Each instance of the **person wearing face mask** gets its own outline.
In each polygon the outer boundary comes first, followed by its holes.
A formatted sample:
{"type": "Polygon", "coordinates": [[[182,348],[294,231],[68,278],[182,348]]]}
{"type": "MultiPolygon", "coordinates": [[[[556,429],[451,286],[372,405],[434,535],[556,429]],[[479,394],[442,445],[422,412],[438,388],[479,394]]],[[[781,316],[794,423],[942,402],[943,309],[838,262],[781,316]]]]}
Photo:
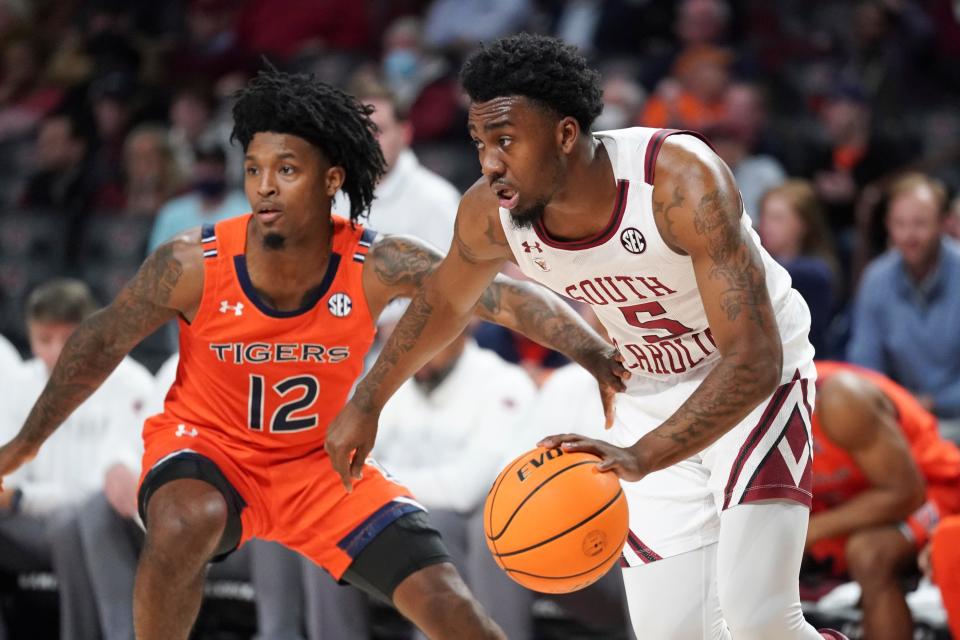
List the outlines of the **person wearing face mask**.
{"type": "Polygon", "coordinates": [[[242,214],[250,208],[242,192],[235,190],[228,190],[226,175],[226,157],[224,151],[218,146],[197,147],[195,154],[196,159],[189,186],[189,191],[183,195],[172,199],[162,206],[158,213],[149,241],[149,250],[153,251],[158,246],[178,233],[187,229],[242,214]]]}

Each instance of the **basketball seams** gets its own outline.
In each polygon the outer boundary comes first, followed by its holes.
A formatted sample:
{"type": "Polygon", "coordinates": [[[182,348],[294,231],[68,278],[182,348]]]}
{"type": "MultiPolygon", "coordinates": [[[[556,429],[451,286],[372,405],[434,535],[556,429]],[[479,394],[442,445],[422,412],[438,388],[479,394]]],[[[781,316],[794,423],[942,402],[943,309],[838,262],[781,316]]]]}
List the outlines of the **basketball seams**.
{"type": "MultiPolygon", "coordinates": [[[[541,541],[531,546],[515,550],[505,553],[495,553],[496,558],[503,558],[527,552],[549,543],[562,537],[578,529],[597,517],[605,511],[614,505],[623,494],[622,487],[618,487],[617,493],[604,505],[599,509],[581,521],[561,532],[547,539],[541,541]]],[[[592,462],[586,462],[578,464],[588,464],[592,462]]]]}
{"type": "MultiPolygon", "coordinates": [[[[597,465],[597,461],[593,460],[588,460],[574,463],[555,472],[544,480],[527,494],[521,502],[516,506],[500,532],[494,536],[487,535],[494,542],[503,536],[516,515],[526,503],[529,500],[545,485],[561,474],[571,469],[587,464],[597,465]]],[[[492,514],[493,510],[491,504],[491,530],[492,528],[492,514]]]]}
{"type": "MultiPolygon", "coordinates": [[[[508,467],[504,469],[495,481],[488,494],[488,502],[485,508],[488,516],[487,531],[492,531],[493,527],[493,520],[494,506],[498,493],[498,489],[503,482],[513,470],[518,463],[525,461],[525,455],[515,459],[508,467]]],[[[498,554],[496,546],[496,538],[492,538],[487,534],[488,542],[492,548],[494,557],[497,558],[498,554]]]]}
{"type": "Polygon", "coordinates": [[[613,552],[603,560],[589,569],[574,574],[562,576],[549,576],[536,574],[520,570],[505,568],[504,570],[509,573],[513,573],[546,580],[560,580],[574,578],[583,575],[588,574],[609,563],[620,554],[627,538],[625,536],[619,545],[615,548],[613,552]]]}

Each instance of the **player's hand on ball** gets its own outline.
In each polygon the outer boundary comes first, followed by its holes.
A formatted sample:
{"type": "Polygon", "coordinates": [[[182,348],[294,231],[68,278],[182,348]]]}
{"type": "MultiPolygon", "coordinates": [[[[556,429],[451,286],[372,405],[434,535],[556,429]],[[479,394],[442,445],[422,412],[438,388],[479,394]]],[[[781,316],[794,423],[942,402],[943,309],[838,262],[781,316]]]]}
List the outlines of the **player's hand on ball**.
{"type": "Polygon", "coordinates": [[[638,481],[648,473],[646,466],[633,449],[618,447],[609,443],[575,434],[561,434],[547,437],[539,442],[538,446],[550,449],[559,447],[565,451],[590,453],[601,458],[601,462],[596,466],[596,470],[600,472],[612,471],[625,481],[638,481]]]}
{"type": "Polygon", "coordinates": [[[615,347],[610,346],[601,353],[597,353],[586,362],[582,363],[593,375],[597,379],[605,417],[605,428],[609,429],[613,426],[615,411],[615,394],[626,390],[625,382],[630,378],[631,374],[623,365],[623,357],[615,347]]]}
{"type": "Polygon", "coordinates": [[[329,456],[334,470],[340,477],[347,492],[352,492],[353,481],[362,479],[362,468],[367,457],[374,445],[377,432],[379,415],[361,411],[352,401],[347,403],[331,424],[326,435],[325,449],[329,456]]]}
{"type": "Polygon", "coordinates": [[[11,474],[35,456],[37,452],[37,448],[21,441],[19,438],[14,438],[0,448],[0,489],[2,489],[2,479],[11,474]]]}

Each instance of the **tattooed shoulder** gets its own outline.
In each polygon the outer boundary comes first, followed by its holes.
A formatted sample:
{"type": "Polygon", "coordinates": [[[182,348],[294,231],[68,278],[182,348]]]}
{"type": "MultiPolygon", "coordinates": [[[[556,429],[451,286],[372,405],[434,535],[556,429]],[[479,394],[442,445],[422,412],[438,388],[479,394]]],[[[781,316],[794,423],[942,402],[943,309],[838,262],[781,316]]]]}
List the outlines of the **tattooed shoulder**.
{"type": "Polygon", "coordinates": [[[442,259],[439,252],[425,243],[413,237],[397,235],[386,235],[380,237],[373,245],[366,265],[372,268],[377,280],[392,289],[395,295],[409,293],[421,285],[424,279],[442,259]]]}

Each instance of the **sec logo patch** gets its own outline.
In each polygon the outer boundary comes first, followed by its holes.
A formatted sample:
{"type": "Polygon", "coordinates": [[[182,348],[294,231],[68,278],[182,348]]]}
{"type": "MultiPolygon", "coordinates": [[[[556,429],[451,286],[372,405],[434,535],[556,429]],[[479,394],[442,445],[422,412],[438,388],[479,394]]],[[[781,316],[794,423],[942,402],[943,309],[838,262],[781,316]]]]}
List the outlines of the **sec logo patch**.
{"type": "Polygon", "coordinates": [[[620,236],[621,243],[628,252],[635,254],[640,254],[644,252],[646,248],[646,241],[642,233],[637,228],[629,227],[624,229],[620,236]]]}
{"type": "Polygon", "coordinates": [[[331,296],[328,302],[328,308],[331,314],[337,317],[346,317],[352,312],[352,299],[345,293],[336,293],[331,296]]]}

